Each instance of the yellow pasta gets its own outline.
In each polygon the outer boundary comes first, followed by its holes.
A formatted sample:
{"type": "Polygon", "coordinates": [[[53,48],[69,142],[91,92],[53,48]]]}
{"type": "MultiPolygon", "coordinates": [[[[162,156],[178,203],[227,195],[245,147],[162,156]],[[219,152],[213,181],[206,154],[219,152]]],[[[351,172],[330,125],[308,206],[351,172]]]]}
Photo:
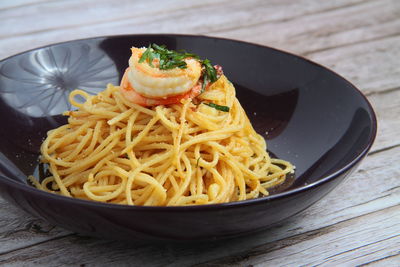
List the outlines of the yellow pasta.
{"type": "Polygon", "coordinates": [[[119,86],[108,85],[107,89],[95,96],[91,96],[80,90],[73,91],[70,95],[70,102],[79,110],[64,112],[69,116],[67,124],[50,131],[41,148],[43,163],[48,164],[51,175],[40,182],[33,181],[34,185],[43,190],[67,196],[110,203],[153,206],[175,206],[222,203],[250,199],[268,195],[268,189],[284,182],[286,175],[294,170],[289,162],[270,158],[266,150],[265,140],[255,132],[236,96],[234,86],[223,75],[198,97],[197,106],[189,97],[176,104],[147,107],[140,106],[129,101],[122,95],[119,86]],[[204,104],[210,102],[229,107],[229,112],[221,111],[204,104]],[[83,103],[76,101],[77,95],[86,99],[83,103]]]}

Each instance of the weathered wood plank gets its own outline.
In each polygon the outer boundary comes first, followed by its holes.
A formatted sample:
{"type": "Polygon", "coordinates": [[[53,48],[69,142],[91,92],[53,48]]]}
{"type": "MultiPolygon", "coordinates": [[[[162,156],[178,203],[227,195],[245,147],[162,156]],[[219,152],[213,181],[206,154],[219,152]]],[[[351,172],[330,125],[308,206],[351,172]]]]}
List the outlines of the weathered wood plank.
{"type": "Polygon", "coordinates": [[[362,266],[365,267],[365,266],[372,267],[398,267],[400,263],[400,255],[398,254],[396,255],[385,257],[381,259],[369,262],[362,266]]]}
{"type": "MultiPolygon", "coordinates": [[[[68,235],[70,233],[57,227],[53,228],[45,222],[36,219],[19,210],[0,199],[0,214],[2,214],[2,219],[0,223],[0,237],[5,242],[0,242],[0,253],[4,253],[13,250],[62,236],[68,235]],[[40,227],[41,231],[37,231],[40,227]]],[[[377,116],[379,121],[378,134],[375,145],[373,147],[372,152],[377,151],[386,147],[400,144],[400,136],[396,133],[400,132],[400,125],[398,122],[398,114],[400,114],[400,89],[392,92],[370,95],[369,99],[377,112],[377,116]]],[[[369,169],[360,168],[358,176],[363,173],[369,173],[369,169]]],[[[349,205],[357,205],[358,201],[349,205]]],[[[337,210],[332,210],[332,212],[337,212],[337,210]]],[[[362,194],[362,190],[358,193],[362,194]]],[[[385,202],[385,199],[380,200],[385,202]]],[[[381,163],[385,164],[383,160],[381,163]]],[[[356,214],[351,216],[358,216],[356,214]]],[[[385,175],[383,173],[379,175],[385,175]]]]}
{"type": "Polygon", "coordinates": [[[157,23],[161,19],[173,27],[193,27],[202,29],[227,31],[233,27],[244,27],[266,22],[285,20],[292,18],[350,6],[363,2],[359,0],[342,0],[324,3],[314,1],[267,1],[251,0],[246,2],[219,0],[215,1],[207,0],[201,2],[191,1],[174,0],[167,3],[159,0],[153,1],[151,8],[146,4],[129,1],[119,1],[117,6],[110,1],[104,0],[96,1],[92,0],[83,2],[71,1],[59,1],[51,3],[24,6],[18,9],[9,9],[2,14],[4,19],[13,19],[24,16],[25,21],[11,20],[15,23],[13,29],[1,35],[3,37],[12,35],[11,33],[18,35],[29,34],[39,31],[76,27],[81,27],[86,25],[103,24],[109,22],[122,21],[121,26],[131,23],[141,23],[145,26],[150,23],[157,23]],[[60,12],[65,16],[63,20],[58,20],[60,12]],[[186,21],[186,25],[179,25],[178,20],[186,21]],[[252,11],[251,17],[247,11],[252,11]],[[227,14],[229,11],[229,16],[220,17],[227,14]],[[88,12],[87,16],[80,16],[88,12]],[[207,17],[211,20],[204,17],[207,11],[207,17]],[[87,10],[95,7],[95,10],[87,10]],[[197,19],[192,21],[188,18],[197,19]],[[38,13],[39,8],[42,12],[38,13]]]}
{"type": "Polygon", "coordinates": [[[0,3],[0,10],[11,9],[19,8],[22,7],[26,8],[28,6],[32,5],[36,5],[41,2],[52,1],[50,0],[2,0],[0,3]]]}
{"type": "Polygon", "coordinates": [[[340,266],[343,264],[350,266],[356,266],[364,264],[384,258],[390,259],[387,265],[400,263],[393,256],[400,255],[400,205],[359,217],[324,228],[261,246],[235,256],[199,265],[200,266],[220,265],[227,266],[313,266],[319,265],[326,266],[340,266]]]}
{"type": "Polygon", "coordinates": [[[14,26],[0,28],[0,58],[34,47],[61,41],[98,35],[147,32],[209,33],[219,27],[223,31],[215,35],[262,43],[302,54],[333,69],[353,82],[366,93],[385,90],[397,87],[400,83],[400,64],[397,59],[400,55],[399,39],[400,29],[400,2],[390,0],[359,3],[355,2],[347,3],[351,7],[339,8],[345,4],[339,1],[336,6],[325,4],[337,1],[323,1],[324,5],[311,4],[308,8],[299,9],[299,3],[291,5],[286,2],[274,5],[269,4],[257,5],[246,2],[236,2],[228,4],[221,2],[207,2],[195,9],[185,6],[175,10],[176,4],[171,4],[169,8],[165,7],[165,2],[161,2],[149,11],[146,5],[130,6],[119,10],[117,5],[106,2],[96,8],[96,12],[105,16],[89,16],[82,14],[82,8],[88,6],[78,6],[78,2],[56,2],[43,9],[44,16],[32,6],[20,15],[18,8],[10,14],[2,11],[4,25],[14,26]],[[226,32],[223,27],[239,27],[245,24],[238,32],[226,32]],[[206,21],[203,17],[206,13],[213,14],[206,21]],[[26,29],[26,25],[39,25],[32,28],[26,29]],[[25,17],[33,20],[27,24],[25,17]],[[257,25],[245,27],[246,23],[257,25]],[[229,12],[229,16],[221,15],[229,12]],[[61,15],[64,19],[58,20],[61,15]]]}
{"type": "Polygon", "coordinates": [[[310,13],[306,15],[292,16],[288,19],[270,20],[268,16],[255,23],[247,23],[230,25],[226,28],[214,31],[204,33],[220,36],[247,40],[279,48],[300,54],[306,55],[312,52],[379,39],[399,33],[400,17],[400,2],[392,0],[384,0],[382,1],[365,1],[357,3],[349,3],[346,6],[310,13]]]}
{"type": "MultiPolygon", "coordinates": [[[[64,236],[70,233],[57,227],[52,229],[47,223],[33,218],[4,202],[0,202],[0,208],[1,212],[4,216],[0,228],[0,235],[5,242],[0,242],[0,253],[2,253],[45,241],[64,236]],[[44,230],[37,231],[39,227],[44,230]]],[[[369,99],[376,108],[379,121],[381,122],[378,129],[379,131],[376,143],[373,150],[381,149],[392,144],[398,144],[400,140],[397,134],[400,130],[398,120],[398,114],[400,114],[400,91],[387,92],[389,93],[371,95],[369,99]]],[[[345,211],[346,208],[338,208],[345,218],[352,216],[356,216],[363,214],[364,210],[359,207],[356,214],[348,213],[349,210],[345,211]]],[[[385,197],[373,201],[374,205],[379,205],[387,201],[385,197]]],[[[354,202],[350,196],[348,204],[357,206],[359,204],[358,199],[354,202]]],[[[368,174],[370,170],[361,168],[358,175],[368,174]]],[[[363,194],[363,190],[368,190],[368,188],[364,188],[356,194],[363,194]]],[[[375,176],[385,176],[383,172],[379,174],[375,174],[375,176]]],[[[337,213],[339,210],[332,209],[331,213],[337,213]]],[[[313,225],[314,229],[318,227],[318,222],[313,225]]],[[[361,187],[357,184],[350,187],[361,187]]],[[[379,162],[384,166],[385,161],[379,162]]],[[[317,212],[324,212],[323,209],[317,212]]],[[[346,193],[351,196],[351,192],[346,193]]],[[[369,200],[366,197],[364,201],[369,200]]],[[[388,182],[386,179],[383,183],[388,182]]],[[[367,196],[372,197],[373,194],[367,196]]],[[[310,218],[312,221],[312,214],[310,218]]]]}
{"type": "MultiPolygon", "coordinates": [[[[199,263],[251,250],[255,247],[280,240],[279,242],[288,242],[300,234],[305,241],[308,237],[307,233],[314,231],[322,236],[336,231],[335,224],[352,220],[358,225],[358,217],[379,211],[388,214],[384,210],[399,204],[400,192],[400,171],[396,164],[388,164],[388,162],[400,162],[400,147],[372,155],[365,160],[358,172],[337,188],[329,195],[301,214],[289,219],[283,224],[272,228],[266,231],[233,240],[191,245],[151,245],[144,246],[122,242],[83,238],[73,235],[53,241],[45,242],[10,252],[0,254],[0,258],[7,264],[13,263],[17,265],[32,263],[40,264],[51,263],[74,265],[82,263],[96,265],[116,264],[121,265],[131,263],[153,265],[187,265],[199,263]],[[324,232],[317,229],[327,228],[333,231],[324,232]]],[[[374,223],[377,216],[367,215],[366,220],[362,219],[367,231],[369,223],[374,223]]],[[[373,229],[379,235],[384,235],[388,233],[385,228],[373,229]]],[[[321,247],[317,246],[309,249],[311,253],[318,254],[321,247]]],[[[357,232],[353,233],[348,237],[358,239],[357,232]]],[[[395,224],[390,227],[399,227],[395,224]]],[[[387,249],[384,253],[392,251],[387,249]]],[[[347,226],[351,228],[352,223],[347,226]]],[[[8,241],[12,246],[12,241],[8,241]]]]}
{"type": "Polygon", "coordinates": [[[365,93],[370,94],[388,90],[398,88],[400,84],[400,62],[396,59],[400,57],[400,34],[386,39],[362,43],[346,47],[341,47],[320,52],[309,54],[308,57],[315,61],[330,67],[353,83],[365,93]]]}
{"type": "Polygon", "coordinates": [[[370,102],[376,112],[378,123],[378,128],[377,137],[375,143],[372,148],[372,152],[381,150],[387,147],[393,146],[400,145],[400,125],[399,121],[400,107],[400,88],[396,90],[390,91],[385,93],[375,94],[368,96],[370,102]]]}
{"type": "Polygon", "coordinates": [[[211,261],[223,257],[231,257],[247,250],[250,254],[249,260],[234,258],[233,263],[242,264],[253,262],[252,264],[277,263],[288,264],[294,259],[288,255],[286,260],[281,255],[298,254],[310,264],[337,265],[343,263],[389,266],[399,262],[398,237],[390,238],[390,231],[400,231],[393,220],[382,222],[381,226],[387,225],[389,230],[379,228],[379,216],[390,219],[388,211],[395,211],[397,217],[400,194],[399,175],[400,145],[398,117],[400,113],[400,64],[398,60],[400,53],[400,2],[395,0],[369,1],[354,0],[326,1],[262,1],[258,0],[244,1],[207,0],[203,1],[157,1],[150,7],[149,2],[135,3],[128,1],[120,1],[116,4],[105,0],[75,1],[47,1],[43,4],[28,0],[24,1],[0,1],[0,13],[3,27],[0,27],[0,58],[38,46],[66,40],[109,34],[164,32],[216,35],[265,44],[305,55],[314,60],[330,67],[353,82],[365,92],[376,109],[379,122],[378,137],[371,156],[363,163],[358,172],[324,199],[303,213],[268,231],[227,242],[193,245],[174,245],[145,246],[80,237],[36,219],[0,200],[0,261],[5,260],[7,265],[56,265],[65,264],[78,265],[84,263],[92,265],[120,264],[187,265],[201,262],[216,263],[227,263],[230,258],[211,261]],[[270,247],[277,248],[283,245],[281,249],[268,252],[270,247]]]}
{"type": "Polygon", "coordinates": [[[291,20],[275,23],[265,23],[248,27],[244,26],[233,30],[212,34],[219,36],[235,38],[264,44],[301,54],[315,61],[331,68],[351,81],[365,93],[377,92],[399,87],[400,81],[400,63],[397,59],[400,55],[400,2],[391,0],[385,1],[367,1],[348,8],[331,10],[325,12],[292,18],[291,20]]]}
{"type": "Polygon", "coordinates": [[[45,221],[35,218],[23,211],[13,206],[1,198],[0,199],[0,212],[1,216],[0,223],[0,254],[10,251],[53,239],[61,236],[65,236],[71,233],[61,228],[51,225],[45,221]]]}
{"type": "MultiPolygon", "coordinates": [[[[35,47],[57,42],[94,36],[133,33],[153,33],[158,32],[181,33],[189,33],[193,34],[223,31],[232,27],[272,23],[273,26],[289,19],[340,8],[363,2],[359,0],[319,1],[315,0],[311,1],[261,1],[257,0],[245,1],[215,1],[207,0],[200,3],[196,1],[155,1],[150,9],[148,4],[129,1],[119,1],[118,5],[104,1],[90,1],[80,2],[68,1],[47,3],[43,5],[30,6],[7,10],[2,12],[2,23],[9,26],[0,31],[0,58],[35,47]]],[[[244,35],[240,39],[251,41],[257,41],[244,35]]],[[[282,37],[277,39],[282,41],[285,37],[281,33],[282,37]]],[[[251,29],[245,32],[255,31],[251,29]]],[[[275,32],[272,36],[277,36],[275,32]]]]}

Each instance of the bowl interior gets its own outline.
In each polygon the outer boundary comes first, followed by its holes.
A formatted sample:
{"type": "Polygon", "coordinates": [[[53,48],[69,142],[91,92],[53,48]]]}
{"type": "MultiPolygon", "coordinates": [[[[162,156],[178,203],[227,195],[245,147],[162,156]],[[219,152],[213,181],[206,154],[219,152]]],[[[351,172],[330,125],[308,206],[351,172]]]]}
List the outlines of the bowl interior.
{"type": "Polygon", "coordinates": [[[291,161],[296,167],[296,173],[284,186],[276,189],[275,193],[286,191],[312,183],[341,170],[353,162],[370,147],[375,135],[375,119],[372,109],[361,93],[348,82],[336,74],[317,64],[296,56],[270,48],[229,40],[195,36],[165,35],[140,35],[130,36],[105,37],[67,42],[36,49],[11,57],[0,62],[0,130],[0,174],[7,177],[26,184],[26,176],[34,173],[37,168],[40,146],[48,130],[56,127],[67,121],[60,113],[71,108],[68,102],[68,93],[76,87],[94,93],[103,90],[107,83],[118,84],[127,65],[131,46],[143,47],[151,43],[164,44],[171,49],[185,49],[222,66],[225,74],[235,85],[238,97],[257,132],[267,139],[268,150],[276,157],[291,161]]]}

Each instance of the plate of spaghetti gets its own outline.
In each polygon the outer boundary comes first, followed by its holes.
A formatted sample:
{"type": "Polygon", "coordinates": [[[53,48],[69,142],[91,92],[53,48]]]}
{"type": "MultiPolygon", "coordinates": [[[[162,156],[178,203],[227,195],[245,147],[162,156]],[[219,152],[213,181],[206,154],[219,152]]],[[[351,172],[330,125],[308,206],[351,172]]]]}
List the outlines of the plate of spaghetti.
{"type": "Polygon", "coordinates": [[[313,204],[349,175],[368,152],[376,136],[376,119],[372,108],[360,91],[342,77],[320,65],[300,57],[268,47],[232,40],[200,36],[180,35],[128,35],[77,40],[35,49],[0,61],[0,120],[3,124],[0,160],[0,184],[2,196],[38,217],[82,234],[118,239],[204,240],[236,236],[263,229],[295,214],[313,204]]]}

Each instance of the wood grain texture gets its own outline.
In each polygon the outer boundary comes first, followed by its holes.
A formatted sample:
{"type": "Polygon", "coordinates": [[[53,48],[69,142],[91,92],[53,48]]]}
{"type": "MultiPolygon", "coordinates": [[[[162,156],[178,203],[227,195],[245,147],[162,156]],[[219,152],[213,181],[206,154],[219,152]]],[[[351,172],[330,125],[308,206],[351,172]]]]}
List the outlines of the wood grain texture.
{"type": "Polygon", "coordinates": [[[395,90],[391,90],[384,92],[372,94],[368,96],[368,98],[375,110],[378,122],[378,130],[376,140],[371,150],[372,153],[375,153],[386,148],[400,145],[400,125],[399,121],[400,109],[400,88],[395,88],[395,90]]]}
{"type": "Polygon", "coordinates": [[[158,244],[147,245],[103,240],[81,237],[31,216],[0,199],[0,264],[7,266],[36,265],[44,266],[85,264],[91,266],[125,265],[182,266],[197,264],[204,266],[236,265],[279,266],[295,265],[350,266],[365,264],[369,266],[400,266],[399,218],[400,214],[400,122],[400,0],[344,0],[330,1],[308,0],[231,1],[223,0],[185,1],[181,0],[129,1],[86,0],[82,1],[17,0],[13,1],[0,1],[0,59],[33,48],[57,42],[102,35],[145,33],[178,33],[201,34],[231,38],[267,45],[302,55],[331,68],[350,80],[366,94],[376,111],[378,119],[378,136],[369,156],[352,176],[329,195],[304,212],[269,230],[233,240],[200,244],[158,244]]]}
{"type": "Polygon", "coordinates": [[[4,11],[5,10],[18,8],[22,7],[25,8],[31,5],[36,5],[39,3],[41,3],[50,1],[52,0],[2,0],[0,4],[0,11],[4,11]]]}
{"type": "Polygon", "coordinates": [[[40,219],[35,218],[23,211],[11,205],[4,200],[0,198],[0,211],[1,217],[0,224],[0,254],[29,246],[42,242],[51,240],[61,236],[65,236],[72,233],[50,224],[40,219]]]}
{"type": "MultiPolygon", "coordinates": [[[[247,25],[267,24],[270,22],[273,26],[276,22],[289,20],[293,17],[298,17],[344,7],[362,2],[361,0],[315,1],[261,1],[257,0],[243,1],[210,0],[202,1],[165,1],[159,0],[148,2],[119,1],[117,5],[110,1],[91,1],[76,1],[57,1],[6,10],[2,12],[2,19],[3,25],[8,25],[0,33],[0,58],[27,50],[27,44],[31,48],[62,41],[101,35],[166,32],[175,33],[205,34],[232,28],[243,27],[247,25]]],[[[283,41],[286,37],[283,32],[270,31],[266,34],[283,41]]],[[[243,35],[237,38],[249,41],[257,42],[256,36],[249,38],[243,35]]],[[[226,33],[225,37],[236,37],[226,33]]],[[[253,28],[245,31],[252,32],[253,28]]]]}
{"type": "Polygon", "coordinates": [[[236,25],[224,30],[220,34],[218,31],[208,32],[214,35],[228,36],[232,38],[245,39],[291,51],[295,53],[306,55],[319,51],[384,38],[392,35],[399,34],[398,26],[400,23],[400,2],[392,0],[384,0],[382,1],[360,1],[346,2],[343,6],[338,5],[334,8],[321,9],[315,12],[311,12],[306,15],[292,16],[288,19],[269,20],[264,18],[263,22],[236,25]]]}
{"type": "Polygon", "coordinates": [[[308,57],[317,62],[330,67],[334,70],[342,75],[354,84],[365,93],[369,95],[374,93],[389,90],[398,90],[400,83],[400,64],[397,59],[400,55],[400,46],[398,45],[400,41],[400,32],[399,35],[389,37],[384,39],[357,44],[347,47],[341,47],[320,52],[312,53],[308,57]]]}
{"type": "Polygon", "coordinates": [[[215,265],[220,266],[283,266],[287,265],[294,266],[301,266],[305,265],[310,266],[340,266],[344,264],[351,266],[356,266],[373,262],[377,259],[385,258],[389,260],[386,264],[398,264],[396,257],[400,252],[400,206],[394,206],[394,207],[372,213],[336,224],[331,226],[306,233],[258,247],[244,253],[205,264],[200,264],[199,266],[215,265]],[[384,232],[378,230],[385,228],[384,232]]]}
{"type": "MultiPolygon", "coordinates": [[[[322,238],[327,235],[334,235],[337,229],[335,225],[348,221],[352,224],[346,224],[345,229],[358,229],[359,218],[366,216],[366,220],[362,219],[366,227],[375,220],[375,216],[368,215],[395,207],[392,212],[397,216],[399,215],[398,205],[400,197],[400,171],[394,163],[386,167],[385,163],[391,161],[396,162],[400,161],[400,148],[392,148],[394,149],[372,155],[365,160],[358,172],[341,185],[326,197],[302,213],[289,219],[283,224],[262,232],[241,238],[225,241],[189,245],[185,244],[179,245],[168,244],[164,245],[145,245],[80,237],[76,235],[69,235],[55,239],[51,238],[48,242],[38,240],[37,244],[7,252],[0,253],[0,264],[8,265],[12,263],[17,266],[32,263],[40,265],[52,262],[68,265],[84,264],[105,266],[110,264],[127,265],[132,262],[138,265],[147,264],[153,266],[186,266],[224,257],[221,261],[233,262],[231,257],[236,259],[236,255],[242,255],[243,251],[247,252],[262,245],[279,243],[292,244],[291,240],[299,235],[301,240],[306,241],[317,234],[322,238]],[[393,174],[389,176],[384,174],[389,172],[393,174]]],[[[364,242],[380,242],[379,237],[387,232],[378,227],[373,230],[377,232],[374,240],[370,239],[364,242]]],[[[319,247],[307,248],[309,253],[319,254],[324,244],[319,243],[319,247]]],[[[350,258],[358,256],[359,251],[355,250],[347,252],[350,258]]],[[[389,226],[394,228],[400,234],[400,228],[398,224],[389,226]]],[[[359,239],[353,233],[349,233],[349,238],[359,239]]],[[[378,259],[381,254],[377,253],[372,259],[378,259]]],[[[296,254],[287,260],[297,259],[296,254]]],[[[327,238],[325,245],[329,245],[331,241],[327,238]]],[[[386,252],[393,254],[391,250],[386,252]]],[[[312,264],[311,258],[308,264],[312,264]]],[[[12,244],[12,240],[7,241],[12,244]]]]}
{"type": "Polygon", "coordinates": [[[101,35],[165,32],[178,33],[205,34],[238,39],[259,43],[305,55],[311,59],[332,68],[354,83],[367,93],[395,88],[399,85],[400,75],[400,65],[396,59],[400,56],[399,38],[400,32],[400,2],[393,0],[371,1],[321,1],[317,1],[313,4],[309,1],[234,1],[228,3],[220,1],[203,1],[199,5],[189,1],[153,2],[151,10],[147,4],[137,4],[127,1],[121,1],[118,6],[109,1],[86,1],[84,5],[78,1],[58,1],[9,9],[1,12],[3,25],[0,29],[0,59],[31,48],[62,41],[101,35]]]}

